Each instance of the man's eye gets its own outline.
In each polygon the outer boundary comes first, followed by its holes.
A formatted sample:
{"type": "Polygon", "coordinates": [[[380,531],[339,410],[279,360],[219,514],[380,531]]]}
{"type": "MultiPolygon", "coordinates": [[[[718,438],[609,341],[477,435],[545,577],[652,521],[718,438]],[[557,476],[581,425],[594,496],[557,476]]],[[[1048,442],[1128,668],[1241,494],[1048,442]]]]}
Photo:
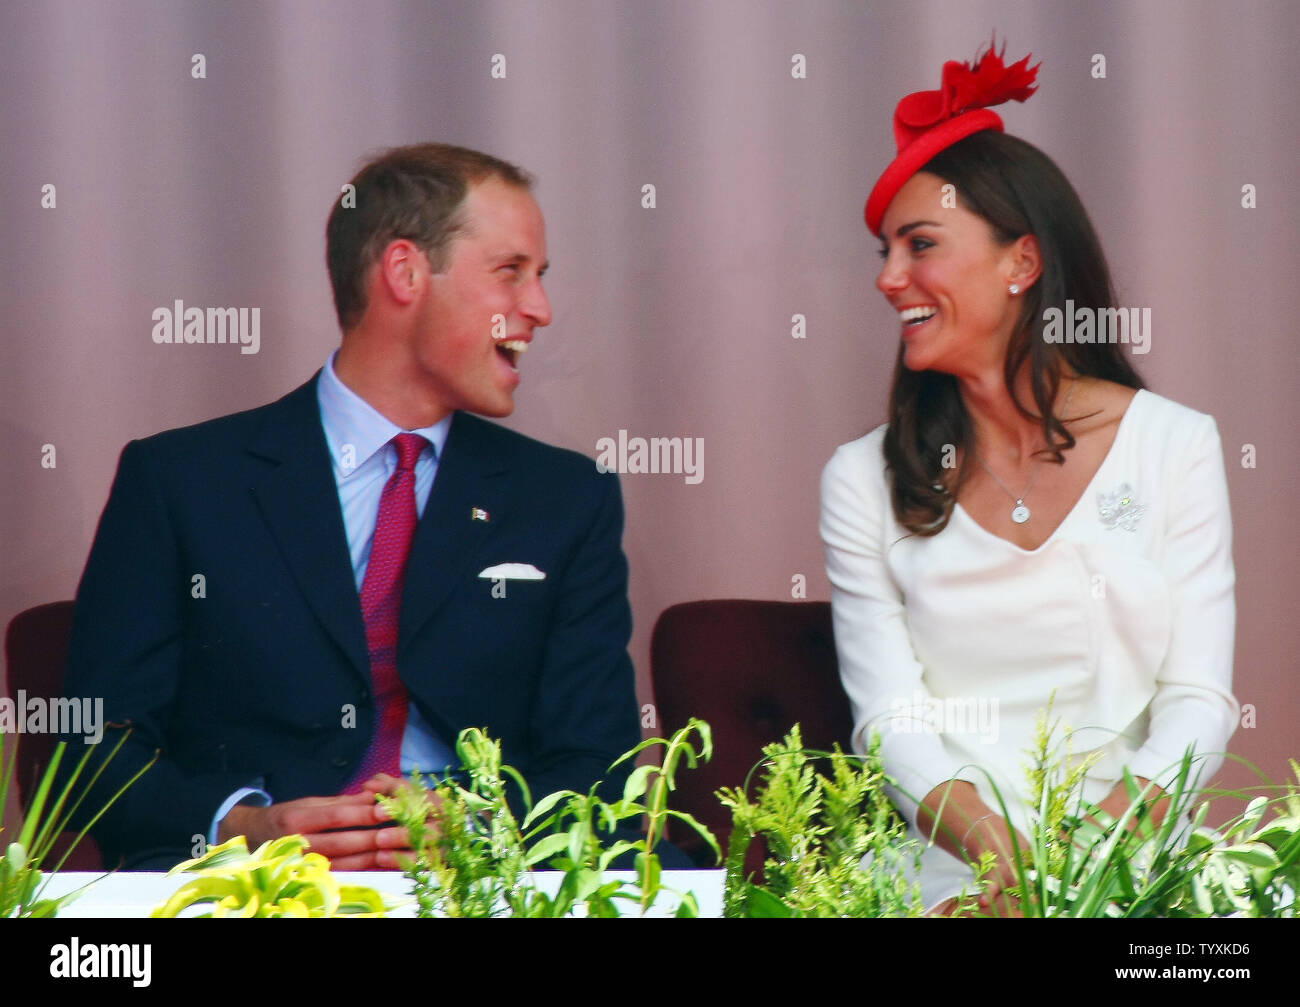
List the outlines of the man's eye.
{"type": "Polygon", "coordinates": [[[913,252],[918,252],[933,246],[933,242],[927,239],[920,237],[915,237],[911,239],[910,246],[913,252]]]}
{"type": "Polygon", "coordinates": [[[888,257],[889,251],[888,247],[881,247],[878,252],[879,257],[883,259],[888,257]]]}

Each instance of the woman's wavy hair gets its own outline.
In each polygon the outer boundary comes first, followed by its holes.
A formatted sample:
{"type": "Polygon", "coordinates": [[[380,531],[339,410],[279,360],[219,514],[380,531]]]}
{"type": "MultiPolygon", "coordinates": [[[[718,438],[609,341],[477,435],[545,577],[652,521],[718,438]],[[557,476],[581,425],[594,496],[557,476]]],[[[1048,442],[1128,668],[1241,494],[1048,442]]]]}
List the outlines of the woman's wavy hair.
{"type": "MultiPolygon", "coordinates": [[[[1000,132],[983,130],[938,153],[921,169],[954,185],[962,206],[990,223],[996,242],[1006,246],[1025,234],[1035,235],[1041,251],[1042,273],[1024,294],[1020,321],[1008,344],[1004,374],[1016,406],[1027,419],[1039,419],[1052,460],[1059,464],[1076,441],[1052,410],[1065,363],[1075,372],[1141,390],[1144,384],[1117,343],[1048,343],[1043,337],[1045,308],[1055,306],[1064,311],[1066,301],[1097,310],[1116,307],[1111,278],[1100,244],[1076,192],[1054,162],[1031,144],[1000,132]],[[1014,375],[1028,362],[1036,413],[1015,398],[1014,375]]],[[[971,471],[973,428],[952,374],[906,369],[900,345],[892,385],[884,453],[891,476],[893,509],[898,522],[917,535],[935,535],[947,526],[959,490],[971,471]],[[943,468],[946,445],[954,445],[963,460],[957,472],[943,468]]]]}

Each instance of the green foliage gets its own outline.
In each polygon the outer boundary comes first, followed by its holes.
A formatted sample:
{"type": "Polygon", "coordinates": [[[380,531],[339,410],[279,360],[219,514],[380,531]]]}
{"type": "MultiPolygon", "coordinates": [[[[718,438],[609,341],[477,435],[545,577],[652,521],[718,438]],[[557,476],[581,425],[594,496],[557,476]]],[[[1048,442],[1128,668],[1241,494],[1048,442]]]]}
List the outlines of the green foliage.
{"type": "Polygon", "coordinates": [[[204,856],[178,864],[168,874],[195,874],[168,901],[152,910],[151,918],[174,918],[194,905],[211,905],[210,911],[195,915],[201,918],[315,918],[345,916],[383,916],[386,908],[381,895],[371,887],[340,885],[331,873],[328,859],[319,854],[306,853],[307,840],[296,834],[266,842],[250,855],[243,835],[207,850],[204,856]]]}
{"type": "MultiPolygon", "coordinates": [[[[1153,784],[1143,788],[1127,770],[1123,779],[1130,803],[1118,820],[1082,798],[1083,778],[1091,760],[1076,764],[1068,750],[1061,756],[1052,741],[1057,729],[1040,716],[1029,776],[1033,799],[1027,849],[1017,851],[1018,893],[1024,915],[1038,917],[1212,917],[1216,916],[1293,917],[1300,905],[1300,790],[1292,783],[1280,798],[1257,797],[1218,831],[1204,827],[1209,803],[1196,804],[1193,786],[1198,759],[1189,748],[1180,761],[1177,775],[1167,793],[1169,808],[1158,825],[1149,810],[1157,796],[1153,784]]],[[[1300,766],[1291,763],[1300,784],[1300,766]]]]}
{"type": "MultiPolygon", "coordinates": [[[[1243,812],[1216,831],[1205,827],[1208,803],[1196,804],[1193,786],[1198,759],[1189,748],[1166,795],[1170,808],[1158,825],[1149,810],[1158,794],[1126,773],[1124,779],[1130,804],[1116,820],[1082,797],[1083,785],[1097,757],[1076,758],[1068,742],[1056,744],[1060,723],[1049,723],[1050,709],[1039,718],[1028,773],[1031,806],[1025,847],[1012,838],[1017,885],[1008,888],[1027,917],[1117,917],[1296,916],[1300,899],[1300,763],[1291,762],[1296,779],[1279,798],[1253,797],[1243,812]]],[[[718,797],[732,812],[734,828],[727,852],[724,913],[729,917],[922,916],[919,890],[906,880],[918,871],[921,846],[905,838],[904,828],[885,796],[878,736],[864,758],[805,750],[797,725],[782,743],[765,747],[762,783],[752,801],[746,788],[720,790],[718,797]],[[758,836],[767,842],[762,885],[744,872],[745,854],[758,836]],[[830,760],[830,776],[816,771],[818,759],[830,760]]],[[[997,863],[988,851],[973,865],[977,884],[959,897],[956,915],[982,915],[977,896],[997,863]]],[[[1002,815],[1008,817],[1006,802],[993,786],[1002,815]]]]}
{"type": "MultiPolygon", "coordinates": [[[[590,792],[559,791],[532,804],[524,779],[502,760],[500,744],[472,728],[457,738],[465,782],[443,781],[431,795],[420,782],[379,800],[407,833],[414,855],[405,866],[420,916],[618,917],[625,909],[645,915],[665,890],[656,845],[673,819],[697,831],[720,857],[716,840],[698,821],[668,807],[678,771],[712,757],[709,725],[694,719],[669,739],[650,739],[618,759],[615,766],[657,748],[660,762],[634,767],[620,799],[609,802],[590,792]],[[629,854],[634,862],[635,880],[610,876],[612,861],[629,854]],[[510,782],[518,787],[527,810],[520,822],[505,799],[510,782]],[[559,871],[559,885],[538,886],[534,870],[559,871]],[[645,823],[636,840],[615,835],[622,824],[645,823]]],[[[1198,759],[1189,748],[1164,799],[1170,807],[1158,824],[1148,808],[1158,794],[1125,773],[1129,807],[1115,820],[1082,796],[1092,758],[1076,759],[1049,712],[1040,717],[1028,768],[1030,807],[1026,846],[1013,843],[1017,884],[1008,889],[1028,917],[1294,917],[1300,909],[1300,763],[1291,762],[1295,781],[1247,801],[1243,811],[1216,831],[1204,827],[1209,807],[1193,791],[1198,759]]],[[[724,914],[729,917],[916,917],[924,913],[916,877],[921,853],[887,798],[878,736],[864,757],[806,750],[797,725],[782,742],[768,746],[744,787],[718,791],[734,825],[725,861],[724,914]],[[759,837],[768,849],[761,882],[745,872],[746,853],[759,837]]],[[[325,858],[307,852],[304,838],[294,835],[265,844],[250,856],[243,836],[173,870],[197,874],[153,914],[175,916],[195,906],[208,907],[207,916],[284,916],[382,915],[387,906],[373,889],[338,885],[325,858]]],[[[21,832],[0,855],[0,916],[50,916],[78,893],[43,899],[43,862],[109,760],[78,787],[89,764],[89,750],[55,793],[65,746],[60,744],[40,783],[21,832]]],[[[977,894],[996,863],[987,852],[976,866],[976,894],[962,893],[958,915],[979,915],[977,894]]],[[[10,740],[0,735],[0,809],[14,774],[10,740]]],[[[699,915],[695,897],[681,892],[676,916],[699,915]]],[[[1003,816],[1008,807],[994,786],[1003,816]]]]}
{"type": "MultiPolygon", "coordinates": [[[[713,754],[709,725],[694,719],[669,739],[649,739],[613,763],[617,765],[651,748],[663,747],[661,763],[634,768],[619,800],[610,803],[598,798],[595,785],[587,794],[559,790],[532,805],[524,779],[511,767],[502,763],[500,745],[477,729],[467,729],[458,737],[457,748],[467,785],[445,779],[430,796],[416,776],[413,785],[380,800],[393,819],[406,828],[414,856],[406,866],[420,916],[481,917],[505,915],[530,918],[571,916],[614,917],[630,902],[643,915],[662,892],[660,860],[654,850],[670,818],[692,827],[717,851],[715,837],[690,816],[667,807],[682,760],[692,768],[713,754]],[[632,852],[637,876],[634,883],[606,876],[611,862],[632,852]],[[506,801],[507,778],[515,782],[530,809],[520,823],[506,801]],[[531,871],[545,867],[562,872],[559,886],[553,895],[537,886],[531,871]],[[645,819],[646,834],[638,840],[614,839],[613,832],[622,823],[645,819]]],[[[678,917],[699,915],[694,894],[679,893],[678,917]]]]}
{"type": "Polygon", "coordinates": [[[919,887],[908,881],[919,865],[920,845],[905,838],[905,828],[883,791],[885,782],[877,737],[865,757],[845,755],[837,745],[832,753],[806,750],[797,724],[782,742],[764,748],[762,783],[752,801],[748,796],[749,780],[743,788],[719,790],[718,797],[733,815],[733,828],[726,859],[724,914],[728,917],[913,917],[923,915],[919,887]],[[746,854],[756,836],[765,840],[768,850],[762,885],[744,873],[746,854]],[[817,771],[816,763],[824,758],[830,762],[830,776],[817,771]]]}
{"type": "MultiPolygon", "coordinates": [[[[8,737],[0,731],[0,845],[4,845],[4,855],[0,859],[0,918],[25,917],[51,917],[85,890],[79,889],[56,899],[41,898],[49,878],[44,872],[45,862],[60,834],[69,828],[70,822],[108,763],[117,754],[130,732],[125,732],[112,751],[83,786],[78,785],[94,751],[88,744],[81,759],[56,792],[55,781],[67,747],[65,742],[59,742],[43,774],[34,797],[24,817],[24,825],[16,840],[10,840],[4,818],[9,790],[17,764],[16,743],[11,745],[8,737]]],[[[152,760],[138,772],[87,823],[51,870],[58,871],[89,830],[128,787],[153,765],[152,760]]]]}

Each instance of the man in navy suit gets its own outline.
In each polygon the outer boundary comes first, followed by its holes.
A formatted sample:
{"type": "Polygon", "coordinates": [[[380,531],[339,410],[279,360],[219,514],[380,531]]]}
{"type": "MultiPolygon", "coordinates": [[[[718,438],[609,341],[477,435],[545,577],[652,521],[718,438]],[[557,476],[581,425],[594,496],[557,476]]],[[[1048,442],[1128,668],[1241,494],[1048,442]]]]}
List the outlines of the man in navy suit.
{"type": "Polygon", "coordinates": [[[440,770],[455,763],[451,748],[460,729],[478,725],[502,741],[504,758],[522,771],[535,798],[562,787],[584,791],[602,777],[617,794],[627,771],[607,774],[611,761],[640,740],[633,673],[626,649],[631,629],[619,483],[583,456],[536,442],[472,415],[510,415],[522,357],[552,314],[541,280],[548,266],[544,223],[525,173],[503,161],[461,148],[430,144],[392,150],[362,168],[328,219],[327,258],[343,338],[339,349],[311,381],[271,405],[133,442],[125,450],[78,592],[65,693],[104,697],[107,751],[130,723],[129,741],[105,772],[97,797],[108,796],[158,751],[158,762],[116,803],[95,832],[110,859],[155,868],[189,857],[205,842],[245,834],[251,846],[281,834],[302,833],[340,869],[392,868],[405,839],[372,798],[396,784],[392,774],[366,776],[381,712],[360,598],[384,491],[398,468],[398,434],[419,434],[412,486],[418,512],[400,597],[395,666],[406,695],[400,769],[440,770]]]}

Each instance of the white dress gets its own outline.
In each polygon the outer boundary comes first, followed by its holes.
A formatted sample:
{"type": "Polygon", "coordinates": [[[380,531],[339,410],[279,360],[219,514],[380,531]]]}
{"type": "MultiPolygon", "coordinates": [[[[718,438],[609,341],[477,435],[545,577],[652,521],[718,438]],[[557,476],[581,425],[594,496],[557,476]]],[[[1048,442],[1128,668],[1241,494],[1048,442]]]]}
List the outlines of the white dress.
{"type": "MultiPolygon", "coordinates": [[[[1167,784],[1188,744],[1208,757],[1199,765],[1201,786],[1217,771],[1240,711],[1231,691],[1235,614],[1230,512],[1221,446],[1215,419],[1144,390],[1133,397],[1105,460],[1071,512],[1045,543],[1030,552],[986,531],[957,504],[948,526],[935,537],[914,536],[894,520],[882,449],[885,425],[837,450],[823,471],[821,519],[840,672],[853,709],[855,750],[864,752],[869,731],[880,730],[886,771],[899,782],[889,793],[915,833],[917,800],[946,779],[968,779],[996,811],[990,776],[1000,789],[1016,827],[1026,830],[1026,766],[1038,715],[1054,692],[1053,716],[1073,731],[1074,754],[1101,753],[1083,791],[1089,800],[1101,801],[1127,768],[1136,775],[1167,784]]],[[[935,845],[924,854],[920,879],[927,907],[954,894],[971,876],[969,869],[935,845]]]]}

